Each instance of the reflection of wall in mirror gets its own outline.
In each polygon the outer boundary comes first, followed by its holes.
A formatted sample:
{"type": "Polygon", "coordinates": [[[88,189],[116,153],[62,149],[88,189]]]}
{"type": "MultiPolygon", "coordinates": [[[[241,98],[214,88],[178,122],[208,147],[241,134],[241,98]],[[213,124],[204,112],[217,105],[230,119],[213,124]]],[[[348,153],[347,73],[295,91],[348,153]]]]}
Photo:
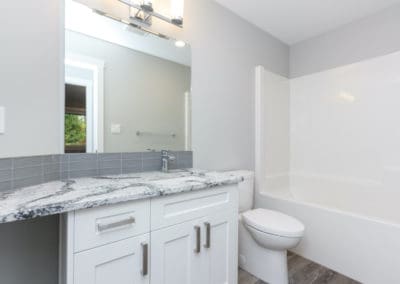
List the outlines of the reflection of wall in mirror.
{"type": "Polygon", "coordinates": [[[190,127],[188,127],[188,118],[190,121],[190,107],[188,95],[184,95],[190,90],[190,67],[182,65],[100,40],[70,31],[66,31],[66,51],[70,53],[93,57],[105,62],[104,80],[104,152],[134,151],[144,151],[150,148],[158,150],[162,149],[181,150],[190,148],[190,127]],[[136,136],[137,130],[158,133],[175,133],[176,137],[162,135],[136,136]],[[120,125],[120,133],[112,133],[111,129],[112,125],[120,125]]]}

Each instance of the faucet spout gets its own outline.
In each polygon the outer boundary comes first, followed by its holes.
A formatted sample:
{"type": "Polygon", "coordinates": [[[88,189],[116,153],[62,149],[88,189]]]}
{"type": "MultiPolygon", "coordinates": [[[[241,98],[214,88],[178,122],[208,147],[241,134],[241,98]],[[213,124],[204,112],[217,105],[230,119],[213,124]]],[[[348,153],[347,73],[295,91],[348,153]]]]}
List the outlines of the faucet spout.
{"type": "Polygon", "coordinates": [[[170,162],[175,160],[176,159],[174,155],[170,154],[168,150],[162,150],[161,152],[162,168],[162,172],[168,172],[170,167],[170,162]]]}

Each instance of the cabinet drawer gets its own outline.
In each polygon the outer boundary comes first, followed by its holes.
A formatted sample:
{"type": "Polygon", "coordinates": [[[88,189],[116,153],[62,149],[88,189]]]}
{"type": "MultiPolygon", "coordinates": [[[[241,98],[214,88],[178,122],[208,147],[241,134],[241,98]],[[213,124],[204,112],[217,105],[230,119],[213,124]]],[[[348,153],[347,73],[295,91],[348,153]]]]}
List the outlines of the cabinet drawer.
{"type": "Polygon", "coordinates": [[[173,196],[161,197],[152,199],[151,204],[151,229],[154,230],[180,223],[197,218],[212,214],[214,212],[219,210],[230,211],[228,210],[237,211],[238,209],[238,190],[237,185],[235,185],[213,188],[213,189],[174,195],[173,196]]]}
{"type": "Polygon", "coordinates": [[[77,252],[100,246],[109,243],[124,239],[141,234],[146,233],[150,231],[150,200],[131,202],[83,210],[75,212],[74,221],[74,251],[77,252]]]}

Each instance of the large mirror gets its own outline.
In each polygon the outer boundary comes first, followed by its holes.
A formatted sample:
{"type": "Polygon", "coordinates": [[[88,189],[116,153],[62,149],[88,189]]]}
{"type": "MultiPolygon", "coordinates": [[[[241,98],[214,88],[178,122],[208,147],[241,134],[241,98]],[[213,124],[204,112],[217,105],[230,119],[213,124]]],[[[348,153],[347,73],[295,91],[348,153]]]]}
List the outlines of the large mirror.
{"type": "Polygon", "coordinates": [[[66,153],[158,151],[162,149],[177,150],[191,150],[191,96],[190,92],[191,70],[191,59],[190,48],[186,43],[153,34],[124,23],[119,19],[102,14],[72,0],[66,0],[65,63],[65,110],[63,115],[65,122],[64,148],[66,153]]]}

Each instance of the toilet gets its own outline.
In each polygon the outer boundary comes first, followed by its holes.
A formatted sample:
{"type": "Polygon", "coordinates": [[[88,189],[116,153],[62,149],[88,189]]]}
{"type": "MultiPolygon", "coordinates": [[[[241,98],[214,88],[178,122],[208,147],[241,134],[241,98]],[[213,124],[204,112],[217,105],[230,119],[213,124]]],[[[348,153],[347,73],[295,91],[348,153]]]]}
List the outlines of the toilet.
{"type": "Polygon", "coordinates": [[[305,229],[303,224],[295,218],[273,210],[263,209],[252,209],[253,205],[254,191],[254,173],[249,171],[235,171],[234,174],[238,174],[244,177],[244,181],[239,184],[239,266],[244,270],[264,281],[270,284],[288,284],[287,250],[296,247],[301,240],[305,229]]]}

